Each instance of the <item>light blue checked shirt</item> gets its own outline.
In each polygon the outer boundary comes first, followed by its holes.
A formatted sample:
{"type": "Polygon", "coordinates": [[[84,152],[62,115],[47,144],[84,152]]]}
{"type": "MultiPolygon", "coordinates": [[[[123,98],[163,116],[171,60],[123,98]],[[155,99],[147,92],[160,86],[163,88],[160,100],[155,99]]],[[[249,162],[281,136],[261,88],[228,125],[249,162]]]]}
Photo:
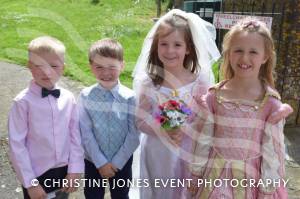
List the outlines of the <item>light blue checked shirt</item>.
{"type": "Polygon", "coordinates": [[[135,123],[135,99],[134,92],[128,88],[124,86],[119,82],[115,87],[110,90],[103,88],[100,84],[96,84],[82,90],[80,94],[78,102],[79,110],[80,129],[82,138],[82,142],[85,152],[86,159],[92,161],[95,165],[98,168],[109,162],[116,166],[118,169],[122,169],[133,153],[139,144],[139,135],[135,123]]]}

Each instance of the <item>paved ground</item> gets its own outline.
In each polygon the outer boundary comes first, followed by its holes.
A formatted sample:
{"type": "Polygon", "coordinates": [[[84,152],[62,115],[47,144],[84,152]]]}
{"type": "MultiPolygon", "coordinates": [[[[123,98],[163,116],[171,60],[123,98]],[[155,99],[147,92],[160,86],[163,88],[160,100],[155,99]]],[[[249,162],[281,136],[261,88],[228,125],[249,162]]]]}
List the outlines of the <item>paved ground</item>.
{"type": "MultiPolygon", "coordinates": [[[[7,114],[11,105],[11,101],[17,93],[26,87],[31,78],[29,71],[26,68],[11,64],[0,62],[0,134],[0,199],[13,199],[22,198],[22,191],[8,160],[7,153],[7,129],[6,125],[7,121],[7,114]]],[[[288,154],[286,163],[287,177],[290,180],[288,185],[289,187],[289,199],[300,199],[300,128],[286,128],[285,133],[288,154]]],[[[60,85],[71,90],[77,95],[82,88],[82,85],[76,82],[69,80],[66,78],[62,78],[60,85]]],[[[81,189],[78,193],[72,194],[70,198],[79,199],[84,198],[81,189]]],[[[135,160],[133,168],[136,172],[138,169],[137,160],[136,162],[135,160]]],[[[132,192],[131,198],[137,199],[136,192],[132,192]]],[[[106,198],[109,198],[108,194],[106,198]]]]}
{"type": "MultiPolygon", "coordinates": [[[[22,198],[22,190],[16,178],[14,173],[8,160],[7,151],[7,115],[10,108],[12,99],[22,90],[26,87],[31,79],[31,74],[26,68],[11,64],[0,62],[0,126],[0,187],[0,199],[13,199],[22,198]]],[[[63,78],[60,83],[63,87],[71,89],[76,95],[83,87],[79,83],[63,78]]],[[[82,192],[83,191],[73,194],[71,198],[84,198],[82,192]]]]}

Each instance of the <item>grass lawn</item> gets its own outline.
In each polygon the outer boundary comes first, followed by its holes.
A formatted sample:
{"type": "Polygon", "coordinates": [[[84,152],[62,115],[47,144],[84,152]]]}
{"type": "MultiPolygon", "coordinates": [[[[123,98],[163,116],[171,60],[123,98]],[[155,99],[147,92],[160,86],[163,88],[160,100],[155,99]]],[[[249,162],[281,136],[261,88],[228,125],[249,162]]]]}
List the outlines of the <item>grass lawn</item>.
{"type": "Polygon", "coordinates": [[[67,46],[67,58],[66,62],[67,66],[65,74],[73,79],[78,80],[87,85],[96,82],[90,72],[88,65],[87,52],[91,43],[101,38],[107,37],[111,37],[120,41],[125,50],[126,69],[122,74],[121,79],[126,85],[131,86],[131,72],[138,57],[144,39],[153,24],[152,18],[156,16],[156,6],[154,0],[69,0],[1,0],[0,15],[0,23],[1,27],[0,34],[0,59],[18,64],[25,65],[27,60],[27,45],[33,38],[43,35],[51,35],[61,40],[67,46]]]}

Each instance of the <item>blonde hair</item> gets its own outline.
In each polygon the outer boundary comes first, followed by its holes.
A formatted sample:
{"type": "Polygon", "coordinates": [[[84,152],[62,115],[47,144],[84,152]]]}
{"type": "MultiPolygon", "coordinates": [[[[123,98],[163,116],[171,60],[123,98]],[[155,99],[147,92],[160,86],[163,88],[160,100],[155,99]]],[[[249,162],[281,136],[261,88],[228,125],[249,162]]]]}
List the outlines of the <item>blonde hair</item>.
{"type": "Polygon", "coordinates": [[[65,51],[65,47],[63,43],[57,39],[53,37],[49,36],[43,36],[33,39],[29,44],[28,49],[29,53],[38,53],[45,52],[54,53],[58,55],[60,55],[64,57],[65,51]]]}
{"type": "Polygon", "coordinates": [[[164,80],[164,68],[163,64],[159,58],[158,53],[158,42],[159,38],[164,37],[170,34],[175,31],[180,31],[184,34],[184,38],[189,54],[185,55],[183,66],[187,69],[193,73],[197,73],[200,67],[199,65],[194,43],[192,37],[191,31],[187,21],[184,17],[174,14],[162,22],[157,29],[156,33],[154,35],[153,41],[150,50],[147,66],[147,73],[152,80],[155,85],[161,85],[164,80]]]}
{"type": "Polygon", "coordinates": [[[123,48],[121,44],[117,41],[113,39],[107,38],[99,40],[92,44],[89,50],[89,62],[92,63],[95,56],[98,55],[105,57],[113,58],[119,60],[119,61],[123,61],[123,48]]]}
{"type": "Polygon", "coordinates": [[[256,19],[252,17],[248,17],[241,20],[228,31],[225,36],[223,40],[223,46],[222,44],[223,52],[222,50],[223,57],[223,61],[221,66],[222,70],[223,78],[226,79],[230,79],[234,77],[234,72],[230,64],[229,57],[230,52],[230,48],[232,44],[233,39],[239,34],[246,31],[247,32],[256,33],[263,37],[264,41],[265,50],[265,54],[268,58],[266,62],[261,67],[259,73],[259,79],[268,83],[271,87],[275,88],[273,73],[273,69],[276,64],[276,53],[274,48],[274,44],[271,33],[267,27],[265,23],[261,22],[256,19]]]}

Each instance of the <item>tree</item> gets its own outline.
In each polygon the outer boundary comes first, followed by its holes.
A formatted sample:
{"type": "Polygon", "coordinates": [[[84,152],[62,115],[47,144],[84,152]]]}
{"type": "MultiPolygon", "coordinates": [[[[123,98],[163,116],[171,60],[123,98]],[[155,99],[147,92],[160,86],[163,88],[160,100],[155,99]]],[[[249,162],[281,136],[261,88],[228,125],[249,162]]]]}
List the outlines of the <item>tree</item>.
{"type": "Polygon", "coordinates": [[[157,8],[157,17],[160,17],[161,13],[161,0],[156,0],[157,8]]]}
{"type": "Polygon", "coordinates": [[[169,0],[168,6],[167,7],[167,11],[169,9],[178,8],[182,8],[183,6],[184,0],[169,0]]]}

